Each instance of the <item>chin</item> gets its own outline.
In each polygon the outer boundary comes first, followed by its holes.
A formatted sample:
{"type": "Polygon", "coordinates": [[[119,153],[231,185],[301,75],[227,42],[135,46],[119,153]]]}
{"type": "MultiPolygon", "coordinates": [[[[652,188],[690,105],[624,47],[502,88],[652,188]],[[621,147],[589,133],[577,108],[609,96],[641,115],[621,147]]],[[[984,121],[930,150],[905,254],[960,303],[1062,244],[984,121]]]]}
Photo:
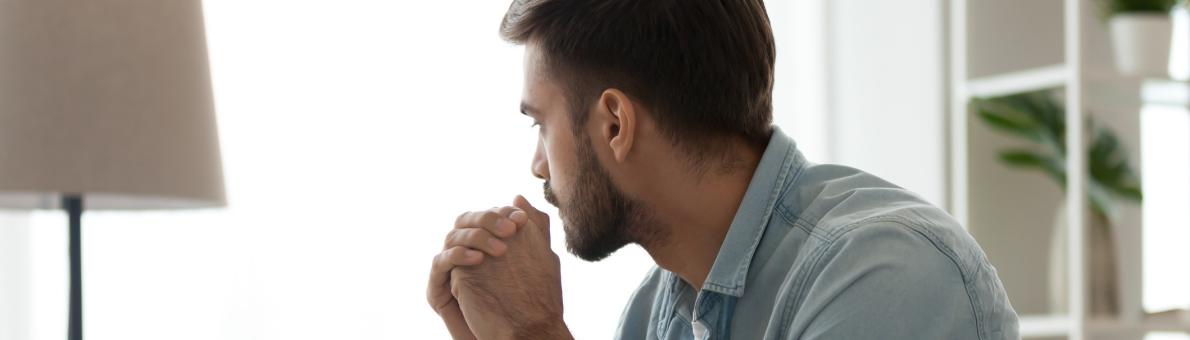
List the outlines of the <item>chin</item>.
{"type": "Polygon", "coordinates": [[[597,262],[609,257],[629,242],[607,235],[592,234],[592,230],[588,230],[576,229],[581,227],[571,227],[575,224],[564,223],[563,228],[565,235],[566,246],[569,253],[587,262],[597,262]]]}

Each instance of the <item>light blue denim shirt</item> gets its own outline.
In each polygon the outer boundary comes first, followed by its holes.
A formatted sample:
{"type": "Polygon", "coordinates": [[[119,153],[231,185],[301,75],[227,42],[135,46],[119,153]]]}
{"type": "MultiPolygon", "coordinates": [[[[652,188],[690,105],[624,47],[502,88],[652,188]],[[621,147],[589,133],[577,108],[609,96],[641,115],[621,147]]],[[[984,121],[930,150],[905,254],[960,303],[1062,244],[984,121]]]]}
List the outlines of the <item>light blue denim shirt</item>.
{"type": "Polygon", "coordinates": [[[697,292],[672,272],[655,267],[632,296],[622,316],[616,337],[625,339],[1018,339],[1018,320],[993,267],[973,238],[947,213],[910,192],[870,174],[844,166],[807,163],[791,139],[776,127],[703,287],[697,292]]]}

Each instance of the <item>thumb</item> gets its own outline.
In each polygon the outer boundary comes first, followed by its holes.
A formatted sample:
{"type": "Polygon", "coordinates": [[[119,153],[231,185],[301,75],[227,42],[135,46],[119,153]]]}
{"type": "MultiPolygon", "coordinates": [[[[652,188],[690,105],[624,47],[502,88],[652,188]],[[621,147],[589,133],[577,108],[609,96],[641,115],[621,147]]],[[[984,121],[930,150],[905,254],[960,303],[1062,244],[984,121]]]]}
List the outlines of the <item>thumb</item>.
{"type": "Polygon", "coordinates": [[[531,205],[528,200],[521,195],[517,195],[513,201],[513,206],[523,210],[534,223],[545,235],[549,236],[549,216],[531,205]]]}

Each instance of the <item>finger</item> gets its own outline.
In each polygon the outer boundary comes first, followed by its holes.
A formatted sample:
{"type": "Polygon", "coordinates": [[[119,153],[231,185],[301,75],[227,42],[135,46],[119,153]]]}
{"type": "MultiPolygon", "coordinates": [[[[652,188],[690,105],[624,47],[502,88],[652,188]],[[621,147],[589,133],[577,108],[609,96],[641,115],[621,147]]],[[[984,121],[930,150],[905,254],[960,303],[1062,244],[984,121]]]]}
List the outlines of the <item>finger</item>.
{"type": "Polygon", "coordinates": [[[530,214],[530,217],[537,218],[548,218],[548,214],[546,214],[538,209],[534,206],[525,198],[521,195],[517,195],[513,200],[513,207],[520,209],[530,214]]]}
{"type": "Polygon", "coordinates": [[[492,208],[492,209],[481,211],[474,211],[466,212],[458,216],[455,222],[455,228],[489,228],[498,233],[510,228],[515,228],[515,223],[506,219],[495,210],[499,208],[492,208]]]}
{"type": "Polygon", "coordinates": [[[482,251],[493,256],[503,256],[507,250],[507,245],[501,240],[486,229],[474,228],[464,228],[462,229],[454,229],[448,232],[444,246],[444,250],[454,247],[464,247],[482,251]]]}
{"type": "Polygon", "coordinates": [[[433,261],[430,278],[431,286],[436,287],[448,287],[450,279],[449,275],[452,269],[458,266],[472,266],[481,263],[483,259],[483,254],[479,251],[462,247],[454,247],[445,250],[436,255],[433,261]]]}
{"type": "Polygon", "coordinates": [[[508,217],[512,213],[523,210],[517,207],[511,206],[506,206],[490,209],[498,214],[498,215],[508,217]]]}
{"type": "Polygon", "coordinates": [[[476,339],[470,331],[459,308],[452,295],[450,273],[458,266],[479,264],[482,260],[483,255],[477,251],[459,247],[449,249],[440,253],[434,257],[430,278],[430,284],[428,294],[431,306],[443,319],[453,339],[476,339]]]}
{"type": "MultiPolygon", "coordinates": [[[[499,215],[507,218],[517,225],[517,229],[518,228],[528,222],[527,216],[522,209],[517,207],[511,206],[506,206],[492,209],[499,215]]],[[[503,237],[507,237],[512,235],[501,236],[503,237]]]]}
{"type": "Polygon", "coordinates": [[[496,209],[491,210],[470,212],[462,214],[456,219],[455,228],[483,228],[502,238],[512,236],[516,231],[516,223],[507,218],[507,214],[502,214],[496,209]]]}
{"type": "Polygon", "coordinates": [[[465,247],[457,246],[448,248],[440,253],[435,257],[434,268],[434,272],[442,272],[449,273],[450,270],[458,266],[473,266],[482,263],[484,259],[484,254],[477,250],[465,247]]]}
{"type": "Polygon", "coordinates": [[[543,233],[548,237],[549,235],[549,216],[537,209],[529,203],[527,199],[520,195],[517,195],[513,201],[513,206],[522,209],[527,215],[526,217],[534,222],[543,233]]]}
{"type": "MultiPolygon", "coordinates": [[[[443,251],[436,255],[433,259],[430,277],[430,296],[434,296],[436,291],[449,288],[451,271],[458,266],[470,266],[478,264],[482,262],[483,255],[480,251],[466,249],[465,247],[455,247],[443,251]]],[[[436,311],[441,306],[435,306],[436,311]]]]}
{"type": "MultiPolygon", "coordinates": [[[[513,200],[513,206],[517,208],[521,209],[527,213],[534,215],[543,214],[526,199],[521,195],[516,195],[513,200]]],[[[530,217],[536,217],[535,215],[530,217]]]]}
{"type": "Polygon", "coordinates": [[[517,210],[512,212],[507,216],[518,225],[523,225],[529,221],[528,215],[522,210],[517,210]]]}

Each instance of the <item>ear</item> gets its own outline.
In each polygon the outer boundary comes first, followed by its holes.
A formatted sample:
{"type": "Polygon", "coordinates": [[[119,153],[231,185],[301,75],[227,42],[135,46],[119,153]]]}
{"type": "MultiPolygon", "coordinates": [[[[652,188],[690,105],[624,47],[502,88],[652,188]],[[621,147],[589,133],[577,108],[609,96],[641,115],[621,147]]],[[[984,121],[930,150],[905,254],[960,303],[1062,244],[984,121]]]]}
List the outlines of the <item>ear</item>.
{"type": "Polygon", "coordinates": [[[598,100],[600,111],[605,111],[607,119],[599,127],[603,140],[607,141],[616,161],[624,162],[634,145],[635,133],[638,127],[637,122],[637,104],[623,92],[617,89],[606,89],[598,100]]]}

